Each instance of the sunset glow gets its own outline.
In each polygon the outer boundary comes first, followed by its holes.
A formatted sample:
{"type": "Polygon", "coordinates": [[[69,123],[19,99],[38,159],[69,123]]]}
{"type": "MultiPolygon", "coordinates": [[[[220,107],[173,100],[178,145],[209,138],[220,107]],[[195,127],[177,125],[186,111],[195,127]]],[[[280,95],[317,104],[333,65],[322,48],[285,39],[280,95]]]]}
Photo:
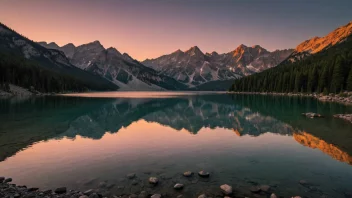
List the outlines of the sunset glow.
{"type": "Polygon", "coordinates": [[[139,60],[143,60],[147,58],[153,58],[170,53],[178,49],[185,50],[196,45],[204,52],[216,51],[220,53],[228,52],[233,50],[242,43],[250,46],[258,44],[269,50],[292,48],[305,39],[315,36],[321,36],[325,33],[351,20],[352,14],[349,9],[352,5],[351,1],[341,1],[337,4],[332,1],[288,1],[275,1],[269,3],[256,0],[250,1],[239,1],[219,0],[215,1],[203,0],[195,0],[161,1],[153,0],[147,1],[143,0],[115,1],[110,0],[104,1],[79,0],[75,1],[62,0],[58,1],[42,0],[25,1],[21,0],[2,0],[0,4],[0,21],[4,23],[27,37],[36,41],[55,42],[60,45],[71,43],[78,45],[98,40],[106,47],[115,46],[119,51],[127,53],[139,60]],[[330,9],[332,3],[336,9],[330,9]]]}

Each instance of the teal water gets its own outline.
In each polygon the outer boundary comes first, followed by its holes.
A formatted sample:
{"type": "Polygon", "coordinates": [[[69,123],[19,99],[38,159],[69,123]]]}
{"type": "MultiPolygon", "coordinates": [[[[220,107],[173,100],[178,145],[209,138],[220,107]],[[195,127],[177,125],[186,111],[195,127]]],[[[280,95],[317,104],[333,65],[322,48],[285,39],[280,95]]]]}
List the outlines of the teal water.
{"type": "Polygon", "coordinates": [[[146,95],[129,97],[115,95],[111,98],[63,97],[49,97],[25,99],[0,100],[0,176],[12,177],[15,184],[48,189],[65,186],[71,189],[85,190],[96,188],[108,196],[136,193],[143,191],[163,193],[167,197],[176,197],[179,193],[191,198],[203,193],[213,197],[220,196],[219,186],[226,183],[233,186],[236,197],[266,197],[271,195],[266,193],[254,194],[249,191],[250,187],[263,184],[271,186],[271,192],[284,197],[298,196],[307,197],[350,197],[352,180],[352,124],[332,117],[338,113],[352,113],[352,107],[333,103],[322,103],[310,98],[271,96],[209,94],[203,95],[186,95],[151,97],[146,95]],[[196,172],[204,169],[212,174],[209,179],[203,179],[195,175],[191,179],[185,178],[180,174],[189,170],[196,172]],[[302,112],[318,112],[326,117],[312,120],[302,116],[302,112]],[[160,178],[160,184],[152,188],[147,181],[151,175],[160,178]],[[176,191],[171,187],[178,182],[185,183],[185,188],[181,191],[176,191]],[[137,177],[132,180],[125,177],[130,173],[135,173],[137,177]],[[100,182],[106,182],[109,188],[99,186],[100,182]],[[299,180],[306,180],[308,185],[300,185],[299,180]]]}

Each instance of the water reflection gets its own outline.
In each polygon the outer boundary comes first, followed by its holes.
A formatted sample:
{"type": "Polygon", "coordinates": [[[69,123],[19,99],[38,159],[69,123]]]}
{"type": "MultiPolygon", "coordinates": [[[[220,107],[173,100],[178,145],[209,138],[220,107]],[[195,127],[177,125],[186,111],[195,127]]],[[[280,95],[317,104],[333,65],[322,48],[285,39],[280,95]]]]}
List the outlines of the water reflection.
{"type": "MultiPolygon", "coordinates": [[[[23,182],[41,186],[68,185],[78,188],[85,188],[81,177],[88,175],[93,178],[102,177],[102,180],[114,181],[128,172],[134,172],[160,174],[167,178],[179,179],[179,173],[192,168],[196,171],[205,168],[215,174],[213,183],[201,183],[201,187],[217,185],[222,182],[234,182],[245,187],[250,184],[266,182],[278,186],[285,186],[285,192],[293,193],[304,190],[299,187],[290,189],[290,185],[295,185],[300,179],[311,178],[316,182],[332,177],[333,183],[320,183],[324,188],[333,187],[324,192],[317,190],[319,196],[326,194],[343,193],[346,189],[345,184],[351,181],[352,175],[351,165],[352,143],[352,125],[331,117],[336,113],[352,112],[351,108],[339,104],[323,103],[307,98],[291,98],[266,96],[224,95],[213,95],[197,96],[193,95],[168,98],[80,98],[52,97],[33,99],[22,101],[0,101],[0,118],[3,122],[0,127],[0,161],[0,171],[16,174],[9,176],[21,178],[23,182]],[[302,112],[314,111],[327,116],[321,119],[309,119],[301,116],[302,112]],[[45,180],[41,177],[34,180],[27,178],[43,174],[56,181],[45,180]],[[23,169],[28,171],[17,172],[23,169]]],[[[198,194],[197,190],[193,190],[189,194],[198,194]]],[[[311,191],[306,196],[314,197],[311,191]]]]}

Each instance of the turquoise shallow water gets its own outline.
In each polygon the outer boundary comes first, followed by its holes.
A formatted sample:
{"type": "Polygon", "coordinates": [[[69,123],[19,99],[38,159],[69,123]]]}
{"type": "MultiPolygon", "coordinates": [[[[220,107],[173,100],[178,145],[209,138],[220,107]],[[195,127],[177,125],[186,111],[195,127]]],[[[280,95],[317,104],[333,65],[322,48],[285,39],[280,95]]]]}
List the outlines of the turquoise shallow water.
{"type": "Polygon", "coordinates": [[[16,184],[39,187],[43,189],[65,186],[69,188],[84,190],[92,188],[100,188],[111,195],[137,193],[143,190],[163,193],[170,197],[182,194],[191,198],[203,193],[215,196],[219,194],[219,185],[226,183],[234,186],[235,196],[268,197],[267,193],[254,194],[249,191],[250,187],[263,184],[271,186],[271,191],[284,197],[299,195],[303,197],[348,197],[351,192],[352,174],[352,124],[332,117],[336,113],[352,113],[352,107],[331,103],[322,103],[310,98],[214,94],[209,93],[205,95],[184,94],[151,97],[146,95],[127,97],[114,94],[113,98],[65,97],[51,97],[0,101],[0,175],[12,177],[16,184]],[[212,174],[209,179],[202,179],[195,175],[191,178],[185,178],[180,174],[189,170],[196,172],[204,169],[212,174]],[[310,111],[320,113],[326,117],[318,119],[304,118],[301,113],[310,111]],[[152,189],[146,181],[151,175],[160,178],[160,184],[152,189]],[[181,192],[171,189],[176,182],[184,183],[185,187],[181,192]],[[125,177],[129,173],[137,173],[133,181],[125,177]],[[98,186],[102,181],[112,185],[108,188],[98,186]],[[306,180],[308,185],[300,185],[299,180],[306,180]]]}

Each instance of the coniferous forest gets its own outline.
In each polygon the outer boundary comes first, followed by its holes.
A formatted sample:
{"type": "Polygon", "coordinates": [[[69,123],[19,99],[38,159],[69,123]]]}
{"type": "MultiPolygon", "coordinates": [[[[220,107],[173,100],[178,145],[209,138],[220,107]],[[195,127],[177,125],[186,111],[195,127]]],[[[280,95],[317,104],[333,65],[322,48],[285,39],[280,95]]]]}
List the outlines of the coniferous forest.
{"type": "Polygon", "coordinates": [[[339,93],[343,91],[352,91],[352,35],[344,42],[315,54],[309,56],[301,60],[297,60],[293,62],[289,61],[288,59],[277,66],[259,73],[236,80],[230,88],[230,91],[247,92],[271,92],[286,93],[290,92],[301,93],[339,93]]]}

